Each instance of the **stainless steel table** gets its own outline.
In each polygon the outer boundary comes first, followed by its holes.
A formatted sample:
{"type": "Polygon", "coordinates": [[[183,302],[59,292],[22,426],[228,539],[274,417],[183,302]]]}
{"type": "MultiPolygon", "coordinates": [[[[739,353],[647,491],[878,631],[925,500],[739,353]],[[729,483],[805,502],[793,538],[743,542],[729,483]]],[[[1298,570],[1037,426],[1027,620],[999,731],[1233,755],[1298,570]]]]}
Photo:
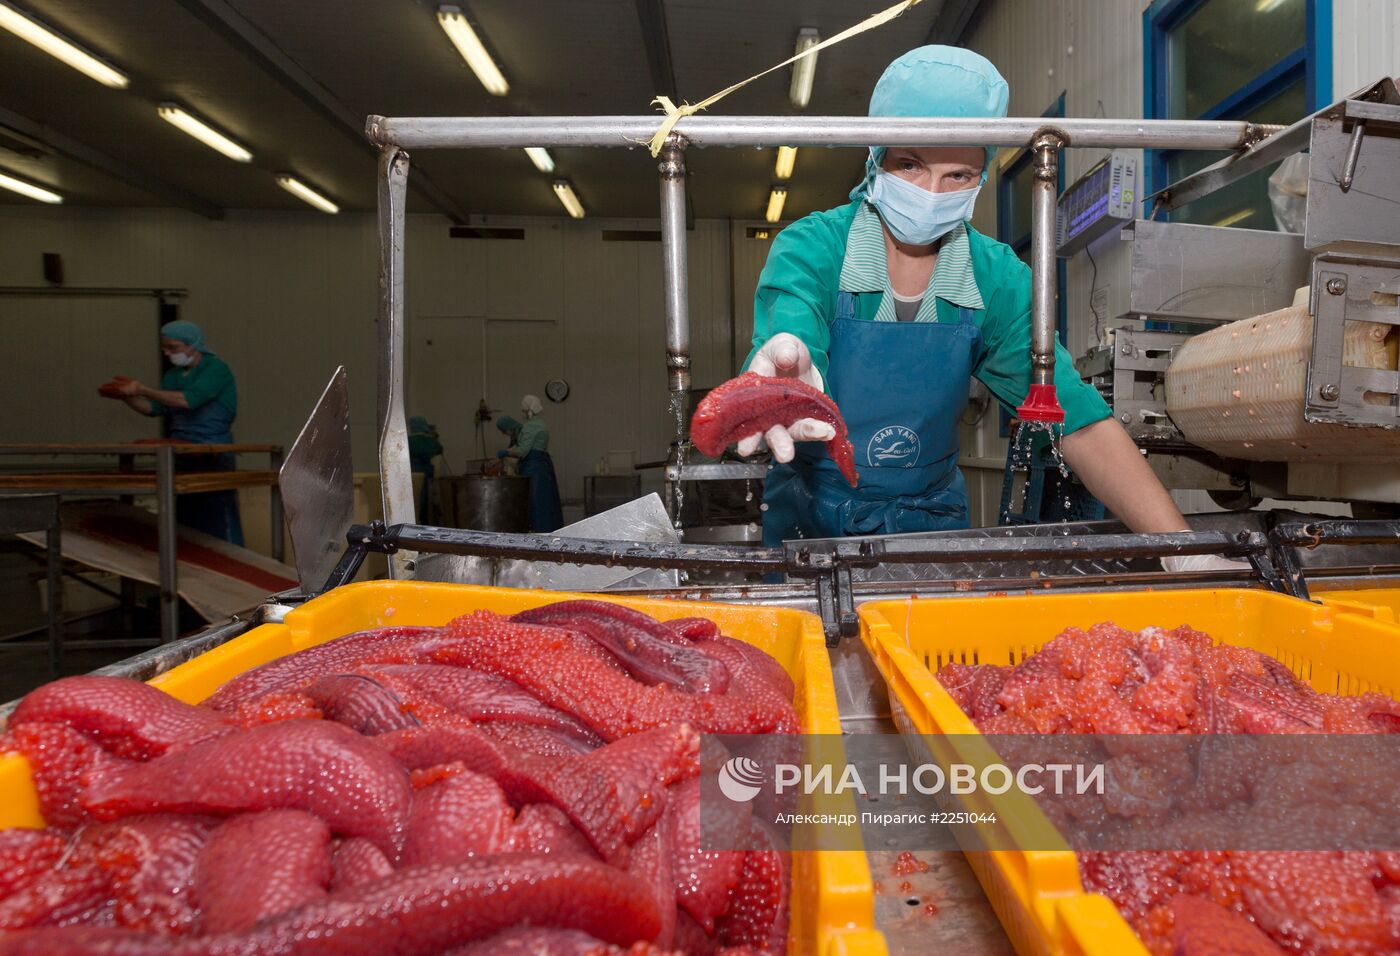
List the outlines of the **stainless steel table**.
{"type": "Polygon", "coordinates": [[[95,444],[0,444],[0,456],[41,458],[84,457],[116,457],[117,470],[19,471],[0,472],[0,494],[38,492],[59,496],[91,495],[128,497],[154,494],[157,504],[158,549],[160,574],[160,637],[164,643],[178,638],[178,544],[175,515],[176,495],[262,486],[271,486],[271,549],[274,560],[283,560],[285,545],[283,511],[277,480],[283,454],[282,445],[268,444],[99,443],[95,444]],[[221,471],[175,471],[175,457],[225,454],[268,454],[269,470],[221,471]],[[152,470],[136,470],[137,458],[154,459],[152,470]]]}

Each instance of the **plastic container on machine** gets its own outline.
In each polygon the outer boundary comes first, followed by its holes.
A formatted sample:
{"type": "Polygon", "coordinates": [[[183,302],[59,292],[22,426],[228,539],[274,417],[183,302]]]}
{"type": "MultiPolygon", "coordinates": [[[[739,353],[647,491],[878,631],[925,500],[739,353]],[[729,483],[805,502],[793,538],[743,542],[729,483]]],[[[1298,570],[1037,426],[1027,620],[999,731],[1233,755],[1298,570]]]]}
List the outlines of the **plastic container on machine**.
{"type": "MultiPolygon", "coordinates": [[[[264,624],[149,681],[186,703],[199,703],[232,677],[276,658],[360,630],[386,626],[441,625],[458,616],[480,609],[509,614],[558,601],[583,598],[610,600],[663,620],[700,616],[714,620],[726,635],[758,647],[774,657],[792,677],[796,690],[795,708],[804,734],[841,735],[834,685],[820,620],[813,615],[789,609],[658,600],[605,598],[600,595],[413,582],[376,581],[342,586],[287,613],[282,623],[264,624]]],[[[807,956],[887,956],[884,936],[874,929],[872,877],[863,851],[806,851],[792,854],[789,953],[807,956]]],[[[17,754],[0,754],[0,827],[43,827],[27,762],[17,754]]]]}
{"type": "MultiPolygon", "coordinates": [[[[1354,603],[1357,592],[1345,592],[1352,608],[1324,606],[1269,592],[1239,589],[1216,589],[871,601],[858,608],[863,639],[904,716],[903,732],[979,737],[977,728],[933,675],[944,663],[1019,663],[1067,628],[1110,622],[1131,630],[1184,624],[1208,634],[1218,643],[1247,647],[1276,658],[1320,693],[1353,695],[1374,691],[1400,697],[1400,627],[1354,603]]],[[[1017,952],[1023,956],[1146,956],[1148,952],[1108,898],[1084,891],[1073,850],[1005,851],[969,853],[967,858],[1017,952]]],[[[1038,815],[1035,821],[1017,820],[1025,829],[1051,826],[1034,806],[1027,808],[1013,791],[1001,807],[1038,815]]],[[[1015,815],[1001,812],[1003,822],[1015,815]]]]}
{"type": "MultiPolygon", "coordinates": [[[[1176,349],[1166,375],[1167,413],[1189,442],[1221,455],[1254,461],[1375,460],[1382,447],[1400,451],[1400,431],[1305,421],[1304,410],[1308,366],[1313,344],[1313,319],[1304,303],[1231,323],[1193,337],[1176,349]]],[[[1347,321],[1344,336],[1345,366],[1395,370],[1397,361],[1390,327],[1380,323],[1347,321]]]]}

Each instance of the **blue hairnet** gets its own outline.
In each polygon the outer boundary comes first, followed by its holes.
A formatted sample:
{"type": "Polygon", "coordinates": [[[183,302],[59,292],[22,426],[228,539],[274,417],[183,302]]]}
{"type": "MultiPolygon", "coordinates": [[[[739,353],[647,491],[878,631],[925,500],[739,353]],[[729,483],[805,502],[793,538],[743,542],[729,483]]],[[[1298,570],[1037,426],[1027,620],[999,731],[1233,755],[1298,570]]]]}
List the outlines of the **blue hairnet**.
{"type": "Polygon", "coordinates": [[[503,433],[509,434],[519,430],[522,426],[520,422],[511,417],[506,415],[501,415],[497,420],[496,427],[503,433]]]}
{"type": "MultiPolygon", "coordinates": [[[[926,45],[905,53],[886,68],[873,91],[868,112],[871,117],[945,117],[978,118],[1004,117],[1008,113],[1009,87],[993,64],[981,55],[962,48],[940,45],[926,45]]],[[[851,200],[864,196],[884,156],[884,145],[872,147],[874,153],[866,160],[866,176],[850,193],[851,200]]],[[[982,177],[985,183],[987,169],[995,154],[995,148],[987,147],[982,177]]]]}
{"type": "Polygon", "coordinates": [[[176,320],[163,324],[160,329],[160,336],[171,338],[191,346],[204,354],[215,354],[204,343],[202,330],[198,325],[192,322],[183,320],[176,320]]]}
{"type": "Polygon", "coordinates": [[[431,427],[425,416],[413,416],[408,419],[408,428],[410,434],[423,435],[431,434],[431,427]]]}

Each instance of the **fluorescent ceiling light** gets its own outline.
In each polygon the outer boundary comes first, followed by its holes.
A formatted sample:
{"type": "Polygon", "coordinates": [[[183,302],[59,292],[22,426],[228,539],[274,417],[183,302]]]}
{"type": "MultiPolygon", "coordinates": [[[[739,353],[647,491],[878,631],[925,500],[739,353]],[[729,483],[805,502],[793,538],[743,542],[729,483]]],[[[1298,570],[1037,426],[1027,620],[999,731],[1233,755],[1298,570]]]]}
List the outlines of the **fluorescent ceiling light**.
{"type": "Polygon", "coordinates": [[[542,147],[526,147],[524,150],[539,171],[546,174],[554,172],[555,167],[554,161],[546,149],[542,147]]]}
{"type": "Polygon", "coordinates": [[[569,181],[564,179],[558,179],[553,184],[553,189],[571,217],[578,219],[584,218],[585,212],[569,181]]]}
{"type": "Polygon", "coordinates": [[[1256,12],[1263,13],[1271,11],[1286,1],[1284,0],[1257,0],[1255,8],[1256,12]]]}
{"type": "Polygon", "coordinates": [[[790,178],[793,172],[798,148],[785,146],[778,148],[775,166],[775,177],[781,180],[786,180],[790,178]]]}
{"type": "Polygon", "coordinates": [[[93,79],[111,88],[126,88],[129,83],[128,77],[87,51],[6,3],[0,0],[0,26],[93,79]]]}
{"type": "Polygon", "coordinates": [[[781,219],[787,193],[787,188],[774,186],[771,191],[765,215],[766,222],[775,223],[781,219]]]}
{"type": "Polygon", "coordinates": [[[53,204],[60,204],[64,201],[59,194],[5,174],[0,173],[0,188],[8,190],[42,202],[53,204]]]}
{"type": "MultiPolygon", "coordinates": [[[[790,102],[795,108],[803,109],[808,105],[813,90],[816,62],[818,54],[814,53],[794,63],[790,91],[790,102]]],[[[794,55],[799,55],[821,41],[817,29],[808,27],[799,31],[794,55]]]]}
{"type": "Polygon", "coordinates": [[[277,184],[293,195],[321,211],[330,214],[337,214],[340,208],[334,203],[289,174],[279,174],[276,178],[277,184]]]}
{"type": "Polygon", "coordinates": [[[247,149],[174,104],[164,103],[158,106],[158,114],[165,120],[184,132],[231,159],[242,162],[249,162],[253,156],[247,149]]]}
{"type": "Polygon", "coordinates": [[[438,22],[460,54],[488,92],[495,96],[505,96],[509,89],[508,83],[460,8],[448,5],[438,7],[437,16],[438,22]]]}

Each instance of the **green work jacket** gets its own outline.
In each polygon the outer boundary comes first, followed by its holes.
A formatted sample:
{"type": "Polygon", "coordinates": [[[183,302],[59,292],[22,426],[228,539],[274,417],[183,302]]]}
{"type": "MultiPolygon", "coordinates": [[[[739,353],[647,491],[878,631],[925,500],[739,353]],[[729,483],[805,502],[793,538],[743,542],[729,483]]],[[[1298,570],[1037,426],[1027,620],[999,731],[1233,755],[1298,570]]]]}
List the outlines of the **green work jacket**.
{"type": "MultiPolygon", "coordinates": [[[[872,321],[893,311],[879,308],[888,291],[883,245],[859,250],[870,268],[844,268],[853,223],[864,199],[809,215],[783,229],[774,240],[755,295],[753,348],[744,366],[771,336],[785,331],[804,341],[824,382],[827,377],[830,331],[839,291],[856,293],[857,319],[872,321]],[[842,288],[843,273],[846,283],[860,288],[842,288]]],[[[936,306],[920,308],[918,320],[957,323],[960,309],[966,309],[981,332],[982,344],[972,372],[1011,412],[1024,401],[1031,381],[1030,268],[1008,247],[965,226],[965,244],[959,238],[958,254],[936,264],[926,295],[936,306]],[[976,286],[963,281],[969,266],[976,286]]],[[[1066,349],[1057,343],[1055,377],[1058,398],[1066,413],[1065,434],[1108,417],[1111,411],[1097,391],[1080,378],[1066,349]]],[[[925,362],[930,375],[939,373],[939,355],[903,357],[925,362]]]]}

